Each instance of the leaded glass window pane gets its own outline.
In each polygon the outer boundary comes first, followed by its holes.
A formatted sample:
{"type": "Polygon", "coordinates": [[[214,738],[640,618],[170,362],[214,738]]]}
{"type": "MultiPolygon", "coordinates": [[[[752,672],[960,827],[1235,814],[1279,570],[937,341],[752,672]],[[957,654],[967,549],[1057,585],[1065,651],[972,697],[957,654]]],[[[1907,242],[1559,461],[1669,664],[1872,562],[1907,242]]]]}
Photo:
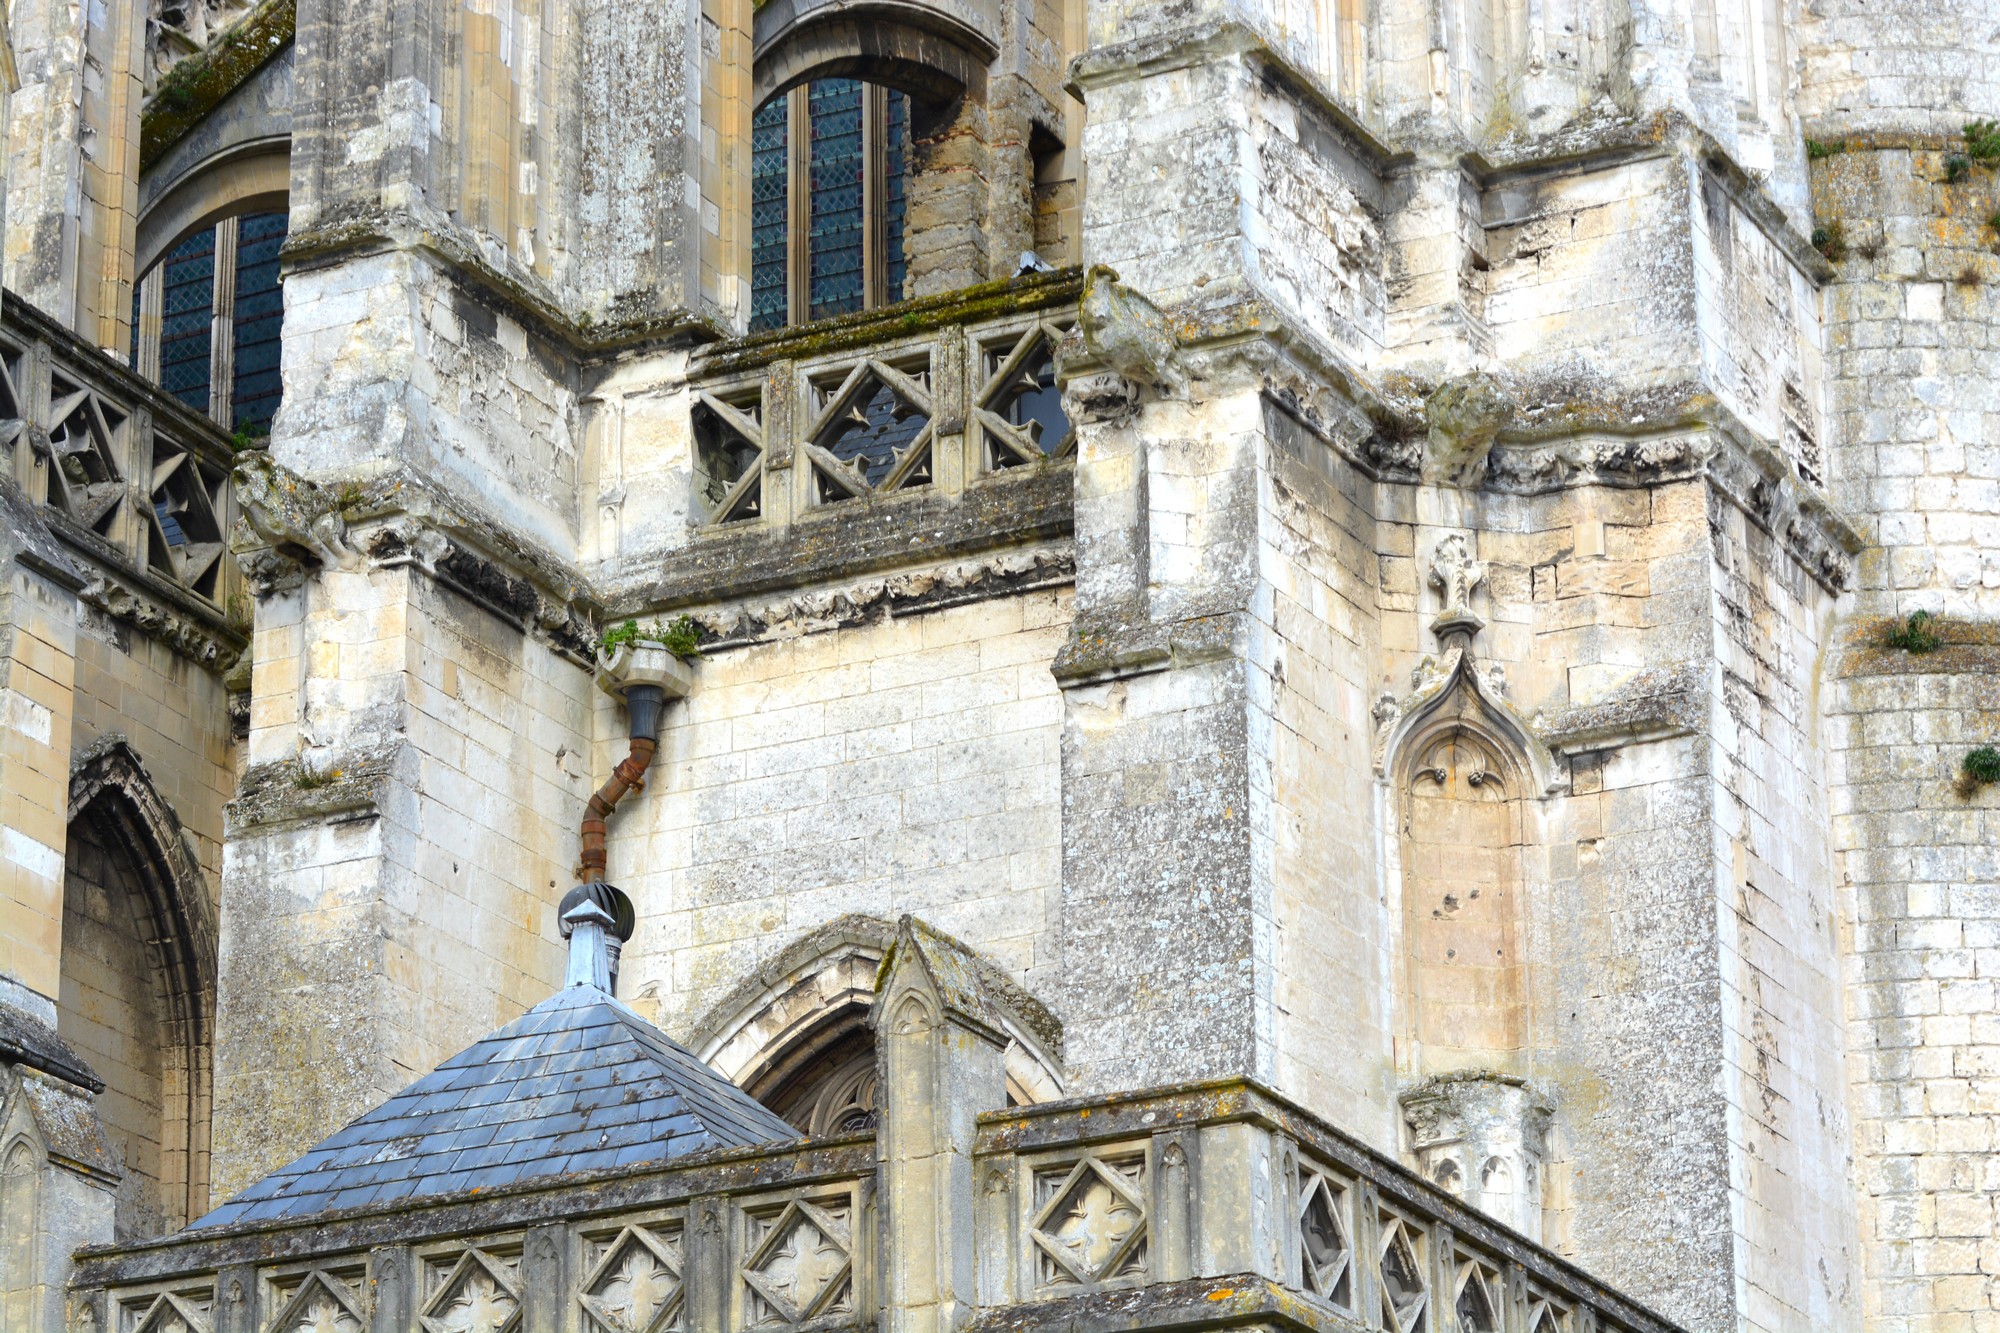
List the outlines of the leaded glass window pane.
{"type": "Polygon", "coordinates": [[[239,219],[236,265],[234,328],[235,343],[230,424],[237,428],[247,427],[252,435],[267,435],[281,398],[280,359],[283,310],[279,254],[287,234],[286,214],[254,214],[239,219]]]}
{"type": "Polygon", "coordinates": [[[807,91],[811,132],[809,256],[811,319],[861,310],[865,302],[864,265],[865,241],[864,183],[866,160],[863,127],[863,83],[849,79],[829,79],[813,82],[807,91]]]}
{"type": "Polygon", "coordinates": [[[189,237],[173,249],[164,261],[160,365],[160,384],[164,390],[197,411],[206,414],[210,407],[211,345],[214,290],[215,232],[211,227],[189,237]]]}
{"type": "Polygon", "coordinates": [[[788,320],[788,95],[781,95],[770,100],[754,117],[752,131],[752,171],[751,208],[752,252],[751,331],[781,328],[788,320]]]}

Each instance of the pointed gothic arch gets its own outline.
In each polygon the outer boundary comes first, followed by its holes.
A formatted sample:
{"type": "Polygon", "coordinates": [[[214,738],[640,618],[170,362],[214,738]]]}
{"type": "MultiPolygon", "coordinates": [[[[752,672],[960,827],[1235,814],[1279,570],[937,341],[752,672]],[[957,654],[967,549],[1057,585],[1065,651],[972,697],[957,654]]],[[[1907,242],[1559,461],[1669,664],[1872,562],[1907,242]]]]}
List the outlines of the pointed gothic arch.
{"type": "Polygon", "coordinates": [[[207,1208],[208,1132],[217,942],[212,899],[178,819],[127,742],[113,735],[86,749],[72,771],[57,1031],[88,1059],[107,1085],[97,1107],[122,1156],[126,1178],[120,1194],[119,1235],[135,1237],[185,1224],[207,1208]]]}
{"type": "MultiPolygon", "coordinates": [[[[848,1133],[873,1128],[876,1109],[876,1036],[869,1022],[880,968],[897,932],[892,922],[851,914],[803,936],[721,1001],[697,1027],[689,1045],[700,1057],[808,1135],[848,1133]]],[[[1015,1013],[1005,1018],[1009,1041],[1005,1057],[1009,1104],[1034,1104],[1064,1095],[1057,1055],[1061,1032],[1052,1015],[994,968],[982,963],[987,982],[1010,998],[1015,1013]]]]}
{"type": "Polygon", "coordinates": [[[1531,964],[1526,954],[1532,852],[1540,843],[1540,800],[1553,786],[1554,761],[1526,724],[1500,696],[1491,672],[1479,670],[1463,641],[1451,645],[1410,697],[1386,717],[1376,764],[1390,800],[1385,863],[1399,879],[1402,941],[1399,1029],[1406,1073],[1425,1076],[1472,1068],[1512,1069],[1522,1063],[1534,1039],[1531,964]]]}

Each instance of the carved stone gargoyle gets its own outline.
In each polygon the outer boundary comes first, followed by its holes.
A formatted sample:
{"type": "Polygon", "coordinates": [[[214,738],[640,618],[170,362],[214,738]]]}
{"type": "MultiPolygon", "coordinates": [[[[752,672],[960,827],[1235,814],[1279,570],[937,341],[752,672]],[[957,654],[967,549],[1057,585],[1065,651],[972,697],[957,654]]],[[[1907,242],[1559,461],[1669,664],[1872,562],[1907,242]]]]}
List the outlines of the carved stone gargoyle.
{"type": "Polygon", "coordinates": [[[1180,363],[1178,344],[1164,313],[1147,297],[1122,283],[1114,270],[1100,263],[1087,272],[1079,306],[1079,329],[1087,355],[1131,383],[1148,385],[1173,398],[1185,394],[1188,377],[1180,363]]]}
{"type": "Polygon", "coordinates": [[[249,581],[260,594],[298,585],[309,567],[350,568],[361,558],[351,544],[337,497],[327,489],[284,468],[263,451],[247,451],[237,457],[232,476],[241,520],[231,535],[231,548],[249,581]]]}

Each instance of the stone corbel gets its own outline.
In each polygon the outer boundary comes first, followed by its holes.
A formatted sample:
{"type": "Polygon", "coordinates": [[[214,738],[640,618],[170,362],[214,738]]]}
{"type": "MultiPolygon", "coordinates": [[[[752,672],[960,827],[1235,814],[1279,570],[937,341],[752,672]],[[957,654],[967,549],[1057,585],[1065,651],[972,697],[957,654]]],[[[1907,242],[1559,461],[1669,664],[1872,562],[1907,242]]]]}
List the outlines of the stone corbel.
{"type": "Polygon", "coordinates": [[[1411,1150],[1421,1176],[1508,1226],[1539,1243],[1551,1108],[1547,1101],[1521,1078],[1482,1071],[1463,1071],[1436,1077],[1402,1094],[1401,1102],[1411,1150]]]}

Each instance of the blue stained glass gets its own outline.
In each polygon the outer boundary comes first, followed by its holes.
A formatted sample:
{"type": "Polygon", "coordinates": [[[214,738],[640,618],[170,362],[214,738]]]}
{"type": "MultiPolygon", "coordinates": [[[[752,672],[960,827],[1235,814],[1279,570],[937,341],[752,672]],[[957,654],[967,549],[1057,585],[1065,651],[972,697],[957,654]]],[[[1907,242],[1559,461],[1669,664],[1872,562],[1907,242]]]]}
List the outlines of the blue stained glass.
{"type": "Polygon", "coordinates": [[[864,262],[865,211],[864,206],[865,143],[863,133],[863,83],[849,79],[826,79],[812,83],[807,94],[811,132],[809,185],[810,191],[809,259],[810,280],[810,318],[815,319],[860,310],[865,303],[864,262]]]}
{"type": "Polygon", "coordinates": [[[179,547],[187,544],[187,537],[177,518],[170,510],[169,501],[154,501],[155,512],[169,547],[179,547]]]}
{"type": "Polygon", "coordinates": [[[764,105],[753,118],[751,204],[752,253],[751,331],[780,328],[788,321],[788,95],[780,95],[764,105]]]}
{"type": "Polygon", "coordinates": [[[859,404],[864,422],[850,418],[839,434],[827,440],[824,447],[843,463],[860,457],[863,474],[871,486],[878,485],[893,467],[898,458],[928,423],[928,418],[897,398],[888,387],[877,384],[871,396],[859,404]]]}
{"type": "Polygon", "coordinates": [[[251,434],[267,434],[282,396],[280,365],[283,307],[279,253],[287,235],[288,219],[286,214],[257,214],[243,216],[238,223],[234,325],[234,351],[230,426],[248,428],[251,434]]]}
{"type": "Polygon", "coordinates": [[[173,249],[164,261],[162,318],[160,348],[160,382],[163,389],[193,409],[206,415],[210,405],[211,349],[214,290],[215,232],[211,227],[189,237],[173,249]]]}

